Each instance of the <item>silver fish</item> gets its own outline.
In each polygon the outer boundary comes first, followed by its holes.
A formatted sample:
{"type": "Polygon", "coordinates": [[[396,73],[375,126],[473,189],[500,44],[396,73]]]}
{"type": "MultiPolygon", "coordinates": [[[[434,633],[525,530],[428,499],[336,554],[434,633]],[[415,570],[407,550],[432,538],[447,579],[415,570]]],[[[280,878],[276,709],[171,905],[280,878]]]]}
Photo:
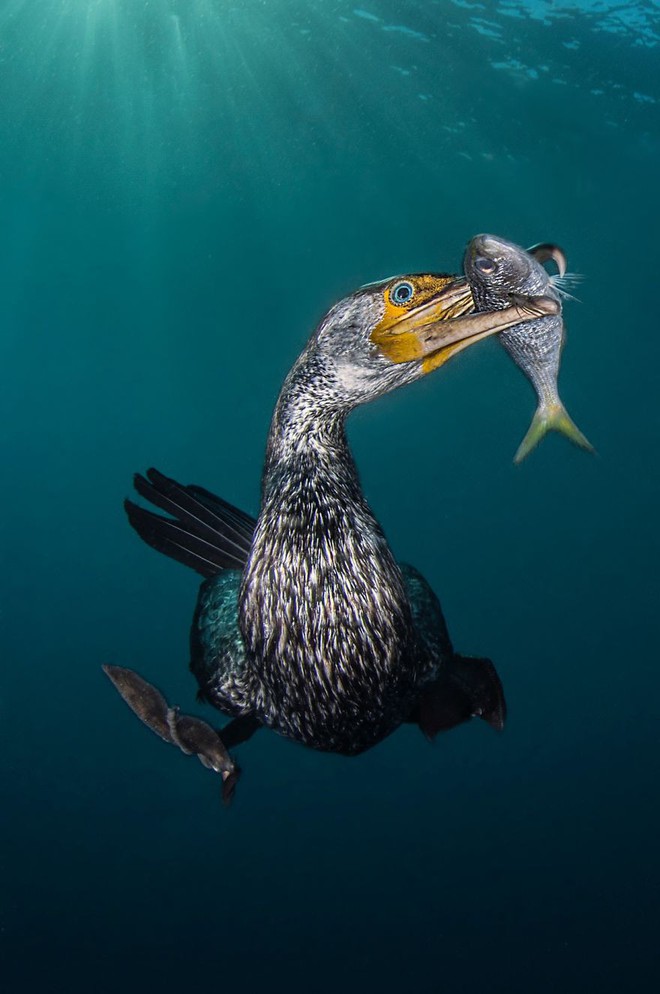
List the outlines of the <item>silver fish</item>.
{"type": "Polygon", "coordinates": [[[534,386],[538,399],[538,406],[529,429],[516,453],[514,461],[520,463],[550,430],[562,433],[580,448],[594,452],[593,447],[569,416],[559,396],[557,383],[561,354],[565,336],[559,287],[566,272],[566,258],[559,247],[546,242],[528,250],[498,237],[484,234],[474,237],[468,244],[464,259],[464,272],[471,289],[477,311],[492,311],[506,308],[520,299],[538,296],[554,299],[560,307],[556,316],[540,316],[502,331],[498,336],[505,349],[534,386]],[[554,259],[559,271],[559,279],[550,275],[541,263],[554,259]]]}

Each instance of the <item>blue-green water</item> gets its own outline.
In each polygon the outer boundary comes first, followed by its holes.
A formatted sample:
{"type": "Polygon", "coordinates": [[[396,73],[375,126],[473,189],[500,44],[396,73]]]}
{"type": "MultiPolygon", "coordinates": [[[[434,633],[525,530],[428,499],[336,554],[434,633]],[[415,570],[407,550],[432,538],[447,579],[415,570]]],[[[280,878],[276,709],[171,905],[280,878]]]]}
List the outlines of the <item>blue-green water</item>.
{"type": "Polygon", "coordinates": [[[0,274],[2,491],[2,970],[11,990],[84,991],[215,989],[318,991],[564,992],[649,990],[658,982],[659,879],[658,452],[658,181],[660,169],[660,4],[515,0],[498,3],[323,0],[38,0],[0,3],[0,274]],[[152,465],[255,511],[266,430],[282,378],[323,310],[359,285],[395,272],[457,269],[466,240],[483,230],[527,244],[554,239],[587,279],[565,310],[569,333],[560,386],[570,412],[599,449],[594,459],[552,436],[519,468],[511,460],[535,406],[529,386],[494,341],[485,342],[428,379],[355,414],[350,434],[366,492],[398,555],[420,567],[440,594],[458,648],[494,658],[505,685],[511,715],[502,737],[474,722],[429,745],[409,727],[357,760],[319,755],[262,732],[239,750],[244,773],[233,809],[220,807],[217,778],[156,739],[124,707],[100,671],[102,661],[136,667],[183,707],[211,718],[195,701],[186,640],[198,579],[138,542],[121,510],[134,471],[152,465]]]}

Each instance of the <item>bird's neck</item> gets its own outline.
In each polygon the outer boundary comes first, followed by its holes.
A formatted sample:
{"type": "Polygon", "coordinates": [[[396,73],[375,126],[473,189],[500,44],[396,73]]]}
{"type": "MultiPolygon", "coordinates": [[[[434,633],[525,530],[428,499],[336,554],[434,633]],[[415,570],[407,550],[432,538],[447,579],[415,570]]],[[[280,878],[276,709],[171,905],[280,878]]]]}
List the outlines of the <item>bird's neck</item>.
{"type": "Polygon", "coordinates": [[[383,533],[364,498],[345,434],[345,420],[350,408],[341,403],[327,371],[298,365],[287,378],[275,410],[268,443],[261,508],[250,555],[243,576],[240,604],[240,625],[248,649],[262,660],[264,671],[288,667],[290,672],[325,674],[319,677],[328,681],[330,672],[349,672],[352,666],[365,664],[387,670],[398,665],[403,645],[411,639],[412,621],[402,576],[383,533]]]}
{"type": "Polygon", "coordinates": [[[342,396],[331,367],[320,360],[306,360],[304,355],[293,368],[286,379],[276,405],[269,433],[262,485],[262,502],[266,504],[273,499],[280,505],[287,480],[304,477],[310,480],[322,480],[325,489],[348,488],[355,497],[362,496],[356,468],[346,438],[345,423],[351,407],[342,396]]]}

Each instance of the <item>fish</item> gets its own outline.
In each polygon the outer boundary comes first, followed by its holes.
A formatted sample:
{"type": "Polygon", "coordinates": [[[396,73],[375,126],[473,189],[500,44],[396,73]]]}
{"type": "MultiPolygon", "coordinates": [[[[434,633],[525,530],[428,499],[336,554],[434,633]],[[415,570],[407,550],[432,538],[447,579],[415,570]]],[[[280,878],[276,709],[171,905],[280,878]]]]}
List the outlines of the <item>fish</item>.
{"type": "Polygon", "coordinates": [[[465,251],[463,268],[477,312],[501,310],[523,300],[541,296],[555,300],[558,305],[557,315],[542,314],[513,326],[499,333],[498,338],[507,352],[533,385],[538,399],[538,405],[529,428],[514,457],[514,463],[520,463],[550,430],[561,433],[577,446],[592,453],[594,448],[569,415],[560,398],[557,383],[565,332],[562,310],[562,296],[569,296],[561,285],[566,278],[566,256],[559,246],[549,243],[542,243],[527,250],[507,240],[488,234],[480,234],[471,239],[465,251]],[[542,264],[550,260],[556,263],[559,272],[558,276],[551,276],[542,264]]]}

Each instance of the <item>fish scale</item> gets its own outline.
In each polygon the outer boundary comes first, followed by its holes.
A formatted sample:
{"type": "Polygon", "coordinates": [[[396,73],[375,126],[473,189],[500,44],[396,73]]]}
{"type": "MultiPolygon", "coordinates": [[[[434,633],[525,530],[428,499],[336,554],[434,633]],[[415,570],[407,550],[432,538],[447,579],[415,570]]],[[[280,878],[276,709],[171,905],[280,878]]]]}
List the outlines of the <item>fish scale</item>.
{"type": "Polygon", "coordinates": [[[557,382],[565,333],[560,296],[551,277],[541,263],[553,257],[563,268],[564,258],[560,248],[546,244],[528,251],[515,244],[491,235],[478,235],[468,243],[464,259],[464,270],[478,311],[492,311],[509,307],[516,297],[544,296],[556,300],[560,309],[557,315],[540,317],[518,324],[499,333],[499,340],[507,352],[533,385],[538,398],[538,405],[529,429],[515,455],[514,462],[521,462],[549,431],[558,431],[584,450],[593,451],[592,446],[569,416],[559,396],[557,382]]]}
{"type": "Polygon", "coordinates": [[[554,396],[559,400],[557,389],[557,379],[564,337],[563,320],[558,316],[537,319],[500,333],[499,340],[507,352],[518,366],[523,370],[540,394],[547,397],[554,396]]]}

